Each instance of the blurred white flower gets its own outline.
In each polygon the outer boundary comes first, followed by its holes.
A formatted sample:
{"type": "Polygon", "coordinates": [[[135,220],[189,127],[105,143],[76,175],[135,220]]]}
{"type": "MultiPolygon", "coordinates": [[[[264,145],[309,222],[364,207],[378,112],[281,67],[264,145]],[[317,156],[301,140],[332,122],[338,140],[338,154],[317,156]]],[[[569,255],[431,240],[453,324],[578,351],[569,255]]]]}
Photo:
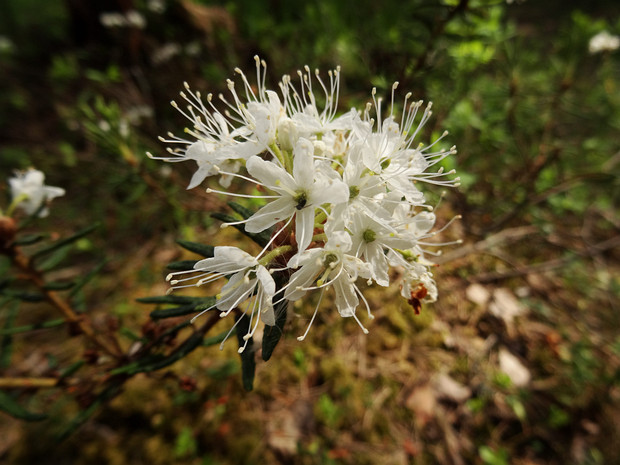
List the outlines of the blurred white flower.
{"type": "Polygon", "coordinates": [[[134,27],[140,29],[144,29],[147,23],[145,17],[141,13],[136,10],[130,10],[125,13],[125,16],[128,26],[134,27]]]}
{"type": "MultiPolygon", "coordinates": [[[[65,194],[65,190],[58,187],[48,186],[44,185],[44,174],[40,171],[32,168],[23,172],[17,172],[15,177],[9,179],[9,183],[14,206],[21,209],[28,215],[34,214],[42,205],[55,198],[65,194]]],[[[44,217],[48,215],[49,211],[47,207],[43,207],[39,213],[38,217],[44,217]]]]}
{"type": "Polygon", "coordinates": [[[148,0],[147,3],[147,9],[152,12],[158,14],[160,14],[164,12],[166,8],[166,1],[164,0],[148,0]]]}
{"type": "Polygon", "coordinates": [[[620,48],[620,36],[612,35],[606,31],[601,31],[590,39],[589,44],[589,53],[592,54],[600,53],[606,51],[613,51],[620,48]]]}

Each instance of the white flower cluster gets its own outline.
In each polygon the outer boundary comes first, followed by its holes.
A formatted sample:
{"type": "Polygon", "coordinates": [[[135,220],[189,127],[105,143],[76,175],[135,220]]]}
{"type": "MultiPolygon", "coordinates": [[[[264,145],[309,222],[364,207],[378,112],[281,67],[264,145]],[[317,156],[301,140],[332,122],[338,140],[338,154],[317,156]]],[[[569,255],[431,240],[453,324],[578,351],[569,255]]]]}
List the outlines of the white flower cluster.
{"type": "Polygon", "coordinates": [[[590,39],[589,44],[589,53],[594,54],[603,52],[608,51],[613,51],[620,48],[620,37],[615,35],[611,35],[608,31],[601,31],[590,39]]]}
{"type": "Polygon", "coordinates": [[[28,215],[32,215],[41,208],[38,216],[43,217],[47,216],[49,212],[46,206],[42,207],[45,203],[65,194],[65,190],[58,187],[48,186],[44,185],[45,174],[38,170],[32,168],[23,172],[17,172],[15,177],[9,179],[9,183],[13,202],[13,208],[17,207],[21,209],[28,215]]]}
{"type": "Polygon", "coordinates": [[[187,104],[184,108],[171,102],[192,124],[185,131],[191,139],[180,138],[171,134],[161,140],[173,146],[164,157],[149,157],[171,162],[193,160],[198,166],[188,188],[196,187],[208,177],[217,175],[223,188],[228,188],[234,177],[257,186],[261,194],[240,194],[212,189],[206,190],[233,196],[261,198],[267,203],[246,220],[228,224],[243,224],[247,233],[258,233],[271,229],[271,239],[260,253],[253,256],[235,247],[215,247],[214,256],[197,262],[193,270],[168,275],[173,289],[204,284],[223,277],[230,278],[217,297],[216,306],[224,317],[244,302],[251,322],[246,341],[252,336],[260,318],[268,325],[275,324],[274,305],[285,300],[297,301],[309,291],[320,290],[320,298],[308,328],[313,322],[325,290],[333,289],[336,308],[343,317],[352,317],[367,332],[355,313],[361,298],[372,319],[368,304],[357,284],[359,278],[366,282],[388,287],[390,280],[389,267],[402,267],[401,293],[418,311],[421,301],[435,301],[437,292],[431,269],[432,263],[426,259],[425,240],[439,232],[431,232],[436,218],[418,187],[422,181],[442,186],[458,186],[458,178],[450,179],[454,171],[430,170],[444,158],[455,153],[455,148],[441,149],[438,143],[447,133],[428,146],[413,144],[416,137],[431,115],[431,104],[411,100],[411,93],[404,97],[402,117],[396,118],[394,96],[398,83],[393,84],[389,109],[385,116],[381,98],[372,90],[372,100],[363,111],[353,109],[338,117],[337,110],[340,82],[340,69],[330,71],[328,82],[307,67],[299,73],[298,87],[287,74],[279,84],[280,94],[265,88],[266,64],[256,56],[257,87],[253,87],[241,70],[236,69],[243,83],[242,95],[237,92],[232,80],[227,81],[231,97],[218,96],[225,108],[222,112],[214,105],[212,93],[204,99],[186,85],[181,95],[187,104]],[[279,289],[273,278],[274,273],[287,278],[279,289]]]}

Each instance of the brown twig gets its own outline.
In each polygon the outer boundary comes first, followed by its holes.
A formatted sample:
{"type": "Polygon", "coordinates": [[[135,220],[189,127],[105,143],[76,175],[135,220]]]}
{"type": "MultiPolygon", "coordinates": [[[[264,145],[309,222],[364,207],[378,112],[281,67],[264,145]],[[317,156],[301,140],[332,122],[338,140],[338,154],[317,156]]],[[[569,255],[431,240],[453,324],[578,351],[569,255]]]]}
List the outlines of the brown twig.
{"type": "Polygon", "coordinates": [[[15,266],[25,274],[26,278],[32,282],[44,295],[47,301],[60,311],[64,316],[68,323],[75,324],[85,336],[101,349],[110,355],[116,358],[120,358],[124,355],[118,346],[111,345],[97,334],[88,322],[84,318],[79,316],[65,300],[56,292],[52,290],[46,289],[44,280],[41,275],[33,266],[30,258],[23,254],[19,247],[14,246],[9,249],[8,254],[15,266]]]}
{"type": "Polygon", "coordinates": [[[28,377],[20,378],[4,377],[0,377],[0,388],[48,388],[56,386],[58,383],[58,378],[38,378],[28,377]]]}

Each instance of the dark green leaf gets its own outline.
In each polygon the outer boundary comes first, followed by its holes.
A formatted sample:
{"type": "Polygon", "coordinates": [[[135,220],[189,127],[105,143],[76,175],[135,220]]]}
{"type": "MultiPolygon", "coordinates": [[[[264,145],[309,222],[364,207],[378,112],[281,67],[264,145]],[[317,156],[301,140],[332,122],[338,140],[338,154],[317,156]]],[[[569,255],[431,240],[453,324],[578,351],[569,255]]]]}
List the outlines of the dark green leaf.
{"type": "Polygon", "coordinates": [[[167,303],[174,304],[188,304],[192,303],[204,298],[200,297],[185,296],[170,294],[172,295],[159,296],[145,297],[136,299],[139,303],[156,304],[163,304],[167,303]]]}
{"type": "Polygon", "coordinates": [[[249,391],[253,390],[253,383],[255,375],[256,364],[253,346],[253,338],[250,338],[247,342],[247,346],[244,337],[249,332],[250,318],[244,314],[237,318],[236,328],[236,332],[240,349],[245,345],[246,349],[240,354],[242,367],[242,382],[245,390],[249,391]]]}
{"type": "Polygon", "coordinates": [[[202,345],[206,347],[214,345],[223,342],[226,338],[229,333],[229,331],[227,330],[215,336],[209,337],[204,339],[202,345]]]}
{"type": "Polygon", "coordinates": [[[197,262],[197,260],[181,260],[183,261],[178,261],[172,262],[167,265],[167,269],[171,270],[172,271],[181,271],[192,270],[197,262]]]}
{"type": "Polygon", "coordinates": [[[42,294],[33,292],[19,291],[8,289],[4,291],[5,295],[27,302],[39,302],[45,300],[45,296],[42,294]]]}
{"type": "Polygon", "coordinates": [[[49,290],[66,290],[72,288],[75,284],[74,282],[68,281],[62,282],[58,281],[56,282],[50,282],[45,284],[44,289],[49,290]]]}
{"type": "Polygon", "coordinates": [[[13,244],[18,246],[22,246],[34,244],[42,240],[48,236],[41,234],[28,234],[19,237],[14,240],[13,244]]]}
{"type": "Polygon", "coordinates": [[[47,415],[29,412],[16,402],[13,398],[3,391],[0,390],[0,409],[6,413],[16,418],[21,419],[27,421],[39,421],[45,419],[47,415]]]}
{"type": "Polygon", "coordinates": [[[60,377],[61,380],[68,377],[72,375],[83,366],[86,362],[84,360],[80,360],[76,362],[75,362],[61,372],[60,377]]]}
{"type": "Polygon", "coordinates": [[[243,206],[235,202],[228,202],[228,204],[232,210],[233,210],[238,214],[244,219],[248,218],[254,214],[254,212],[243,206]]]}
{"type": "Polygon", "coordinates": [[[5,327],[5,329],[0,330],[0,335],[9,335],[42,329],[51,328],[56,327],[62,325],[67,321],[61,318],[43,322],[20,326],[11,328],[5,327]]]}
{"type": "Polygon", "coordinates": [[[214,247],[212,246],[199,243],[182,240],[177,240],[177,243],[182,247],[190,251],[203,256],[207,258],[213,257],[214,252],[213,251],[214,247]]]}
{"type": "MultiPolygon", "coordinates": [[[[155,310],[150,313],[150,317],[153,319],[159,319],[175,317],[187,315],[192,313],[196,313],[198,310],[196,309],[197,305],[195,304],[188,304],[177,307],[162,309],[155,310]]],[[[215,298],[213,298],[213,302],[215,302],[215,298]]]]}
{"type": "MultiPolygon", "coordinates": [[[[266,230],[259,233],[251,233],[246,231],[244,224],[233,224],[232,226],[250,238],[262,247],[266,246],[270,239],[271,238],[272,228],[266,230]]],[[[229,215],[223,213],[217,212],[213,212],[211,216],[225,223],[232,223],[238,221],[237,219],[229,215]]]]}
{"type": "Polygon", "coordinates": [[[201,332],[195,332],[178,347],[167,356],[158,355],[147,356],[142,359],[111,371],[110,374],[114,375],[124,373],[130,375],[143,372],[149,372],[159,370],[168,366],[183,358],[196,348],[202,344],[204,336],[201,332]]]}
{"type": "Polygon", "coordinates": [[[126,327],[121,327],[118,332],[122,335],[135,342],[140,341],[143,339],[137,334],[130,329],[126,327]]]}
{"type": "Polygon", "coordinates": [[[65,260],[69,254],[71,250],[71,245],[64,245],[64,246],[49,252],[50,254],[43,262],[37,265],[37,269],[42,272],[46,272],[51,270],[58,266],[61,262],[65,260]]]}
{"type": "Polygon", "coordinates": [[[265,362],[270,359],[276,346],[281,338],[284,326],[286,322],[288,301],[284,300],[274,307],[274,311],[276,316],[275,326],[270,326],[266,325],[264,331],[262,343],[262,357],[265,362]]]}
{"type": "Polygon", "coordinates": [[[107,260],[104,260],[101,262],[85,275],[82,278],[75,281],[75,285],[69,294],[69,298],[75,296],[89,281],[101,271],[107,262],[107,260]]]}
{"type": "Polygon", "coordinates": [[[37,258],[39,257],[55,251],[63,247],[73,243],[78,240],[87,235],[97,228],[99,225],[95,224],[82,229],[73,235],[64,239],[58,240],[47,246],[39,250],[32,255],[32,258],[37,258]]]}

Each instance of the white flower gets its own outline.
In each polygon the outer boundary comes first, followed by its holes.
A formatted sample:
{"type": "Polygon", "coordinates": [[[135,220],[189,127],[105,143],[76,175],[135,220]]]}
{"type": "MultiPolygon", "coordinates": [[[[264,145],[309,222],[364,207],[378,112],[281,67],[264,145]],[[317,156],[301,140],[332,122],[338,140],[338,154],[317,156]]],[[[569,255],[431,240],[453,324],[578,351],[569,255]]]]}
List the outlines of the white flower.
{"type": "Polygon", "coordinates": [[[603,52],[608,51],[613,51],[620,48],[620,36],[612,35],[606,31],[601,31],[590,39],[589,44],[589,53],[594,54],[603,52]]]}
{"type": "MultiPolygon", "coordinates": [[[[24,172],[17,172],[15,177],[9,179],[13,202],[28,215],[32,215],[45,203],[65,194],[65,190],[58,187],[48,186],[44,185],[44,176],[43,172],[32,168],[24,172]]],[[[46,217],[49,213],[48,207],[45,207],[39,212],[39,217],[46,217]]]]}
{"type": "Polygon", "coordinates": [[[217,296],[215,305],[203,311],[194,317],[192,321],[204,313],[216,307],[221,311],[220,316],[225,317],[249,299],[250,303],[246,306],[245,313],[250,313],[250,331],[244,337],[247,342],[253,335],[257,327],[259,319],[272,327],[275,323],[275,316],[272,301],[276,291],[275,282],[267,269],[259,263],[255,257],[235,247],[222,246],[214,248],[214,256],[198,261],[194,266],[193,270],[168,274],[167,279],[175,289],[192,286],[201,286],[227,276],[229,279],[217,296]],[[187,278],[180,278],[180,276],[188,273],[192,275],[187,278]]]}
{"type": "Polygon", "coordinates": [[[346,186],[341,180],[325,177],[320,171],[316,171],[313,156],[313,144],[306,139],[300,138],[293,152],[293,175],[289,174],[281,167],[272,162],[265,161],[258,157],[252,157],[248,162],[246,167],[249,173],[266,187],[278,194],[278,198],[263,207],[247,220],[245,228],[249,232],[261,232],[278,222],[287,220],[295,214],[295,233],[299,252],[305,250],[311,242],[314,229],[315,209],[326,203],[336,204],[347,201],[349,194],[346,186]]]}
{"type": "Polygon", "coordinates": [[[348,233],[341,231],[333,234],[328,240],[323,248],[315,248],[307,250],[290,260],[301,268],[294,272],[285,288],[284,298],[290,300],[299,300],[308,290],[333,288],[335,292],[335,301],[338,312],[344,317],[354,317],[363,330],[367,332],[355,315],[355,310],[359,303],[358,295],[363,297],[360,291],[355,284],[358,277],[370,279],[371,275],[370,265],[362,260],[347,253],[351,250],[352,242],[348,233]]]}
{"type": "Polygon", "coordinates": [[[384,217],[376,216],[371,216],[360,210],[355,210],[351,223],[348,228],[352,235],[353,247],[354,255],[363,259],[369,263],[371,267],[372,277],[380,286],[389,286],[389,264],[385,253],[387,250],[400,249],[407,249],[414,245],[413,241],[399,232],[396,228],[391,225],[389,220],[384,217]]]}

